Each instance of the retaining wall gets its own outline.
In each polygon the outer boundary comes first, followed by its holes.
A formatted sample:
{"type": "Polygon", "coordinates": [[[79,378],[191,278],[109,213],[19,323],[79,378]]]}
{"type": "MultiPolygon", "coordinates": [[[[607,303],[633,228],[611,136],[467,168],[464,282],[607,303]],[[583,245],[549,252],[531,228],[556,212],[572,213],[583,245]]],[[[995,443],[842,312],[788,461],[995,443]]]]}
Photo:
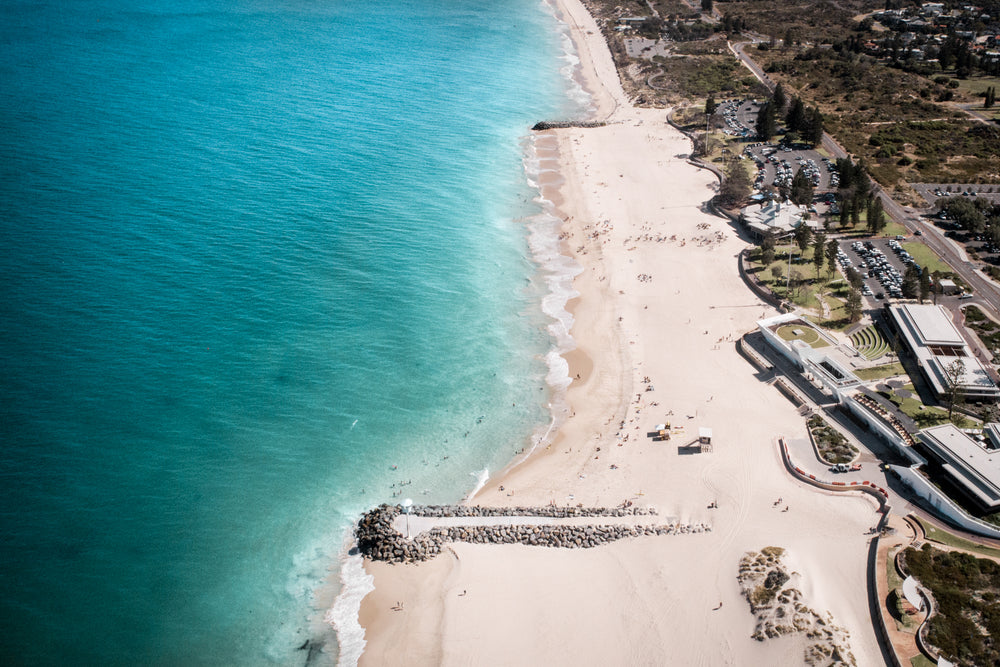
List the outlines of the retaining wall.
{"type": "Polygon", "coordinates": [[[946,496],[913,467],[890,466],[891,470],[920,497],[928,501],[938,514],[958,527],[971,533],[1000,540],[1000,528],[971,516],[946,496]]]}
{"type": "Polygon", "coordinates": [[[738,269],[740,276],[748,287],[756,296],[777,309],[784,311],[783,302],[780,298],[776,297],[773,292],[756,281],[747,271],[745,265],[745,259],[749,251],[745,249],[739,254],[738,263],[738,269]]]}
{"type": "Polygon", "coordinates": [[[850,491],[859,491],[871,495],[878,501],[881,511],[888,512],[889,508],[888,502],[889,496],[886,490],[871,482],[829,482],[819,479],[815,475],[808,473],[802,469],[795,466],[790,457],[787,446],[783,439],[779,439],[779,447],[782,455],[782,459],[787,469],[796,477],[807,483],[822,489],[839,492],[850,491]]]}

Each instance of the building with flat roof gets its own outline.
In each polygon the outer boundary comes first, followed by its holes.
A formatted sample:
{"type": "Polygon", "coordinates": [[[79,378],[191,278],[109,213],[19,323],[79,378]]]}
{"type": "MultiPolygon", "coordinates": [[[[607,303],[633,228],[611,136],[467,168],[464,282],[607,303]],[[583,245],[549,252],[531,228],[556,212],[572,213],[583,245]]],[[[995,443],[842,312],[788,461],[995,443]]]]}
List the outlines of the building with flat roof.
{"type": "Polygon", "coordinates": [[[789,313],[761,320],[756,323],[766,342],[778,351],[802,371],[806,378],[842,403],[853,388],[860,386],[861,382],[854,373],[830,354],[836,347],[836,342],[795,313],[789,313]]]}
{"type": "Polygon", "coordinates": [[[991,512],[1000,510],[1000,451],[992,446],[992,442],[977,440],[949,423],[921,430],[917,435],[917,439],[929,455],[929,459],[937,463],[950,480],[959,488],[983,511],[991,512]]]}
{"type": "Polygon", "coordinates": [[[911,304],[886,305],[889,320],[905,345],[915,357],[923,375],[939,400],[948,397],[951,385],[947,369],[959,358],[966,368],[958,380],[963,397],[973,400],[995,400],[1000,398],[1000,391],[983,365],[978,361],[946,310],[942,306],[911,304]]]}

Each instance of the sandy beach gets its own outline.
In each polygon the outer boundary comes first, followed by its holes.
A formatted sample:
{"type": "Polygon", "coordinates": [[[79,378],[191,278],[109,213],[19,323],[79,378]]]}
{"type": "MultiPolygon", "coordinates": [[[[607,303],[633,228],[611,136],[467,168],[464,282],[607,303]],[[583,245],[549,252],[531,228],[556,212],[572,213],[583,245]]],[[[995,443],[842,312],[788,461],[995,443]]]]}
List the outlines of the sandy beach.
{"type": "Polygon", "coordinates": [[[738,276],[736,257],[746,245],[728,221],[703,211],[718,185],[715,176],[686,162],[691,142],[666,122],[666,110],[634,108],[626,99],[600,31],[578,0],[560,0],[561,17],[571,26],[581,61],[581,73],[605,128],[551,130],[537,135],[536,146],[542,165],[541,191],[563,220],[564,250],[583,267],[573,286],[581,295],[570,303],[577,349],[567,355],[572,383],[566,394],[567,417],[553,442],[485,486],[471,502],[486,505],[555,505],[616,506],[626,502],[656,508],[661,517],[712,525],[712,532],[629,539],[592,549],[569,550],[510,545],[453,544],[444,556],[415,566],[366,562],[376,587],[363,601],[360,620],[368,642],[360,664],[594,664],[727,665],[802,664],[805,639],[799,635],[760,642],[752,638],[755,620],[736,580],[743,554],[771,545],[784,548],[806,603],[847,630],[858,666],[883,662],[869,614],[865,579],[870,528],[878,519],[876,503],[867,497],[824,493],[794,481],[782,467],[776,444],[779,437],[805,438],[805,421],[779,392],[762,382],[736,349],[735,340],[772,311],[752,295],[738,276]],[[690,454],[685,446],[701,428],[713,429],[713,452],[690,454]],[[654,442],[646,433],[663,421],[677,427],[670,442],[654,442]]]}

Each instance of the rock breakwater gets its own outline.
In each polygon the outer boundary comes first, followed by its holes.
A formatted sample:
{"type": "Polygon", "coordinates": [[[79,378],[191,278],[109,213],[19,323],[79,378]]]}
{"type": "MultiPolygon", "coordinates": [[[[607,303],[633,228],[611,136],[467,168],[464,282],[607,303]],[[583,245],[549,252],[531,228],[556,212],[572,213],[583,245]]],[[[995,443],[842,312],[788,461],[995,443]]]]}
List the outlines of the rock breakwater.
{"type": "Polygon", "coordinates": [[[604,127],[607,123],[599,121],[538,121],[531,129],[534,131],[542,131],[552,129],[581,128],[593,128],[604,127]]]}
{"type": "MultiPolygon", "coordinates": [[[[440,554],[445,544],[458,541],[481,544],[518,544],[559,548],[592,548],[625,538],[646,536],[700,533],[710,531],[710,527],[704,524],[628,525],[616,524],[573,525],[541,524],[435,527],[408,540],[393,527],[393,521],[402,511],[402,507],[383,504],[365,514],[358,523],[355,533],[359,552],[368,559],[397,563],[425,561],[440,554]]],[[[640,516],[655,514],[653,510],[637,508],[571,508],[550,506],[527,508],[494,508],[463,506],[414,506],[411,511],[412,515],[436,517],[499,517],[526,516],[559,518],[640,516]]]]}

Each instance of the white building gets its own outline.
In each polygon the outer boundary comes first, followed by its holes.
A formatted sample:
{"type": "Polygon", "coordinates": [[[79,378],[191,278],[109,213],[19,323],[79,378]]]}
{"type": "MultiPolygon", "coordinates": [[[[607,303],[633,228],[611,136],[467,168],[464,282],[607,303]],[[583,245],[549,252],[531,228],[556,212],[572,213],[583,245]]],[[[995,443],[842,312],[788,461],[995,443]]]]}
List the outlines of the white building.
{"type": "Polygon", "coordinates": [[[793,204],[789,202],[766,201],[760,204],[754,204],[743,209],[740,215],[740,220],[752,237],[758,241],[771,234],[778,238],[790,235],[803,223],[812,229],[818,228],[818,222],[805,220],[808,212],[806,207],[793,204]]]}
{"type": "Polygon", "coordinates": [[[890,320],[904,343],[915,357],[923,374],[939,400],[948,397],[951,385],[947,369],[957,360],[961,360],[966,368],[958,380],[962,395],[971,400],[995,400],[1000,398],[1000,390],[991,378],[986,369],[976,358],[943,306],[910,304],[899,304],[886,307],[890,320]]]}
{"type": "Polygon", "coordinates": [[[949,423],[921,430],[918,434],[918,440],[953,483],[959,488],[984,511],[1000,511],[1000,450],[995,449],[992,442],[980,441],[973,438],[952,424],[949,423]]]}
{"type": "Polygon", "coordinates": [[[806,378],[841,402],[856,388],[862,383],[855,374],[828,353],[836,348],[837,343],[805,321],[797,313],[789,313],[757,321],[758,327],[767,342],[801,370],[806,378]],[[778,330],[786,326],[798,326],[815,332],[827,345],[817,348],[801,340],[786,341],[779,335],[778,330]]]}

